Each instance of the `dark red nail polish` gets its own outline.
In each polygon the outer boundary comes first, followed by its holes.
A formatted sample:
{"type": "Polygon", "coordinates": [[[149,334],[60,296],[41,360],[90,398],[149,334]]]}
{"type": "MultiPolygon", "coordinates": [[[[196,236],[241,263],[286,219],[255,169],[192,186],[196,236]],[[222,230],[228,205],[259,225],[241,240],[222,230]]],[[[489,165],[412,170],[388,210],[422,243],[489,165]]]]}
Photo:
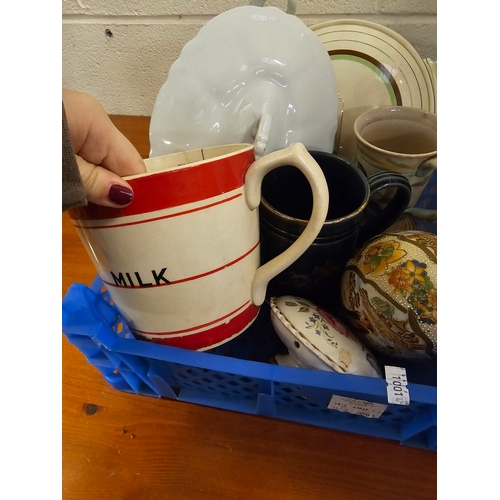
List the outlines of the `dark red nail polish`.
{"type": "Polygon", "coordinates": [[[131,189],[127,187],[120,185],[114,185],[110,188],[108,196],[110,200],[114,203],[121,205],[125,205],[131,202],[133,197],[133,193],[131,189]]]}

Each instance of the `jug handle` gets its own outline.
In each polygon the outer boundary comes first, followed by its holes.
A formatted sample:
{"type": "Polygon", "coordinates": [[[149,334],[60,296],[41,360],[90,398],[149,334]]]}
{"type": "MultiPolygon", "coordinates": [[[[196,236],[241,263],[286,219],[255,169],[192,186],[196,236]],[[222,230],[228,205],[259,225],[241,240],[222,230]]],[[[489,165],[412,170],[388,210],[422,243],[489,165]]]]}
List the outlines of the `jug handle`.
{"type": "Polygon", "coordinates": [[[314,241],[322,228],[327,216],[329,200],[328,186],[322,170],[302,143],[296,143],[286,148],[270,153],[255,161],[248,170],[245,176],[245,196],[248,207],[252,210],[258,209],[261,198],[261,187],[264,176],[272,170],[281,166],[293,166],[297,168],[304,174],[312,189],[313,205],[311,216],[303,232],[293,244],[283,252],[258,268],[255,273],[251,287],[251,299],[254,305],[260,306],[264,302],[268,283],[273,278],[298,259],[314,241]]]}
{"type": "Polygon", "coordinates": [[[434,170],[437,170],[437,156],[436,156],[429,158],[420,164],[417,170],[415,175],[418,177],[424,177],[434,170]]]}
{"type": "Polygon", "coordinates": [[[403,174],[392,172],[382,172],[369,176],[367,180],[370,188],[370,196],[379,191],[386,188],[393,188],[396,190],[393,197],[385,207],[377,214],[362,224],[359,231],[358,240],[358,245],[363,244],[371,238],[380,234],[390,227],[400,216],[407,209],[411,196],[411,186],[409,181],[403,174]]]}
{"type": "MultiPolygon", "coordinates": [[[[297,4],[297,0],[287,0],[287,8],[286,13],[288,14],[295,15],[296,13],[297,4]]],[[[249,5],[256,6],[260,6],[260,7],[264,6],[266,0],[252,0],[249,5]]]]}

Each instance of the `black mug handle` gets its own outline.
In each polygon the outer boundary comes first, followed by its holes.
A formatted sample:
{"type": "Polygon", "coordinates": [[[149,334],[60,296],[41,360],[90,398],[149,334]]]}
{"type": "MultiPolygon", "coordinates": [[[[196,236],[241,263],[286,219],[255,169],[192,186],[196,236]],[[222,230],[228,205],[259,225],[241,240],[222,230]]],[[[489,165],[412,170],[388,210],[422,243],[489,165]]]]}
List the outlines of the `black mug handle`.
{"type": "Polygon", "coordinates": [[[380,234],[390,227],[402,214],[408,206],[411,196],[411,186],[408,180],[404,175],[393,172],[381,172],[372,175],[367,178],[370,189],[370,199],[376,193],[383,189],[390,188],[395,190],[394,194],[386,206],[382,208],[377,207],[377,210],[368,210],[365,219],[361,225],[357,242],[358,246],[364,243],[371,238],[380,234]]]}

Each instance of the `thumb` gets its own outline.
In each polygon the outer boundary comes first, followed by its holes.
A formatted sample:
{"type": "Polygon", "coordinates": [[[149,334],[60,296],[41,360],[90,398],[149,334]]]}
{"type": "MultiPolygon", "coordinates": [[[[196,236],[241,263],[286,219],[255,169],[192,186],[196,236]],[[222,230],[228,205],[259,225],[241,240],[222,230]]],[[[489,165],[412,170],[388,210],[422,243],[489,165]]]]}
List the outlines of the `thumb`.
{"type": "Polygon", "coordinates": [[[127,205],[133,200],[133,191],[130,185],[119,176],[107,169],[97,165],[88,162],[81,157],[76,155],[78,165],[86,195],[88,201],[103,206],[119,208],[127,205]]]}

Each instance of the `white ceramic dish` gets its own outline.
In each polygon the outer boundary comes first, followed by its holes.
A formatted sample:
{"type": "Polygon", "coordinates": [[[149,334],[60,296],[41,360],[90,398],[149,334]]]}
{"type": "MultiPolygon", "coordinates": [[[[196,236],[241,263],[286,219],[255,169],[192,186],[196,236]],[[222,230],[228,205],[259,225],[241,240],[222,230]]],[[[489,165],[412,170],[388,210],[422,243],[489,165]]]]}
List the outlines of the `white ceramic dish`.
{"type": "Polygon", "coordinates": [[[310,28],[319,38],[328,52],[335,71],[338,91],[344,102],[342,125],[337,153],[355,164],[356,156],[356,143],[353,130],[354,121],[363,112],[376,105],[402,105],[420,108],[429,111],[435,112],[435,94],[429,71],[416,50],[401,36],[392,30],[376,23],[361,20],[339,19],[314,25],[310,28]]]}
{"type": "Polygon", "coordinates": [[[435,108],[434,112],[437,113],[437,61],[435,61],[429,58],[424,58],[423,61],[430,75],[432,85],[434,93],[435,101],[435,108]]]}
{"type": "Polygon", "coordinates": [[[309,149],[332,152],[338,119],[338,100],[334,69],[321,41],[301,20],[274,7],[243,6],[231,9],[213,18],[202,27],[197,35],[185,45],[178,59],[173,63],[156,99],[150,123],[150,157],[204,147],[236,143],[254,143],[256,157],[301,142],[309,149]]]}
{"type": "Polygon", "coordinates": [[[271,322],[278,335],[288,349],[289,355],[276,355],[276,360],[280,365],[329,371],[380,378],[382,373],[374,356],[347,328],[342,322],[324,310],[304,299],[288,295],[279,297],[272,297],[270,301],[271,311],[271,322]]]}

